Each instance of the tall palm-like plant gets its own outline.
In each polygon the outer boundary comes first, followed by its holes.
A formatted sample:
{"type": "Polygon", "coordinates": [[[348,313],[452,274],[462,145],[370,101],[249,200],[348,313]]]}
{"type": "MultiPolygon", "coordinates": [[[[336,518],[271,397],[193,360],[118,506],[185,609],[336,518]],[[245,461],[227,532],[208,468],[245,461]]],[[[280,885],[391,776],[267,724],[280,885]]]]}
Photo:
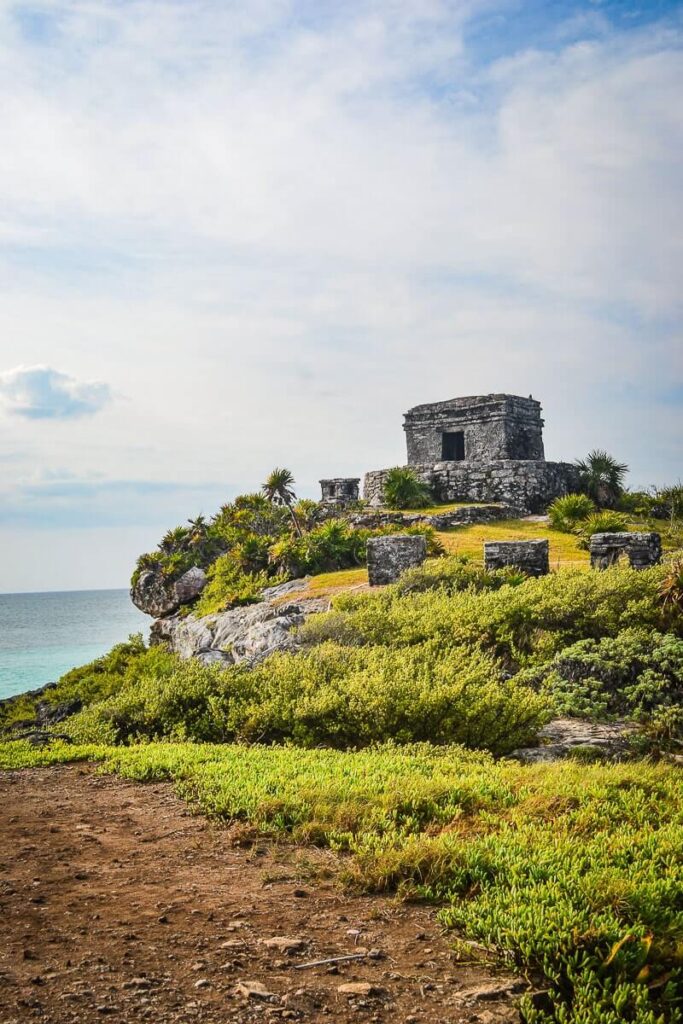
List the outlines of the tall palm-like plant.
{"type": "Polygon", "coordinates": [[[286,506],[292,519],[293,526],[298,536],[302,536],[302,530],[294,508],[296,497],[293,487],[295,481],[292,472],[285,468],[275,468],[269,475],[262,487],[263,493],[268,500],[277,505],[286,506]]]}
{"type": "Polygon", "coordinates": [[[609,508],[614,506],[623,490],[623,484],[625,476],[628,471],[628,465],[618,462],[604,450],[597,449],[590,452],[585,460],[577,460],[576,465],[579,471],[580,483],[582,491],[595,501],[598,506],[609,508]]]}

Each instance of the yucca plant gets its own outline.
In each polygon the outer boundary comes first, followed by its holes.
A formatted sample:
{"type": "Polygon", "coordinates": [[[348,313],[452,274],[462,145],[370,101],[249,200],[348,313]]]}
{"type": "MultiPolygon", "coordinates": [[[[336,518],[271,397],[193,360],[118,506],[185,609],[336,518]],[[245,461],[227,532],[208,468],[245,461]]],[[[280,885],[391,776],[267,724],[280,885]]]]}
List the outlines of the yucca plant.
{"type": "Polygon", "coordinates": [[[384,502],[388,507],[397,509],[416,508],[423,508],[428,506],[434,501],[429,489],[417,476],[413,470],[407,467],[395,467],[387,472],[383,486],[384,502]]]}
{"type": "Polygon", "coordinates": [[[604,450],[596,449],[589,453],[586,459],[576,461],[582,491],[596,503],[600,508],[613,508],[623,490],[624,479],[628,471],[628,465],[620,463],[604,450]]]}
{"type": "Polygon", "coordinates": [[[551,526],[556,530],[567,533],[573,533],[595,510],[595,505],[592,499],[586,494],[576,493],[556,498],[548,508],[548,513],[551,526]]]}

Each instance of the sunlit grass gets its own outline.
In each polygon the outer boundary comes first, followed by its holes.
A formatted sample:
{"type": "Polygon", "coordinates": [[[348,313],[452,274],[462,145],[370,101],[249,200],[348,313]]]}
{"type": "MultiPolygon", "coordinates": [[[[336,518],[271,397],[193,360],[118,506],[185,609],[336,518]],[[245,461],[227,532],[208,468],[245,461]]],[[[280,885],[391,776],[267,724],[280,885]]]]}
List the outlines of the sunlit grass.
{"type": "Polygon", "coordinates": [[[406,514],[437,515],[469,507],[488,506],[501,504],[494,502],[454,502],[441,504],[420,508],[393,509],[391,508],[381,509],[382,512],[386,512],[406,514]]]}
{"type": "Polygon", "coordinates": [[[504,520],[483,524],[459,527],[446,531],[441,531],[436,534],[449,554],[466,555],[476,561],[483,562],[483,545],[485,541],[505,541],[543,539],[549,540],[550,562],[551,568],[572,565],[580,566],[589,564],[589,553],[579,547],[578,537],[551,529],[547,523],[520,519],[518,520],[504,520]]]}

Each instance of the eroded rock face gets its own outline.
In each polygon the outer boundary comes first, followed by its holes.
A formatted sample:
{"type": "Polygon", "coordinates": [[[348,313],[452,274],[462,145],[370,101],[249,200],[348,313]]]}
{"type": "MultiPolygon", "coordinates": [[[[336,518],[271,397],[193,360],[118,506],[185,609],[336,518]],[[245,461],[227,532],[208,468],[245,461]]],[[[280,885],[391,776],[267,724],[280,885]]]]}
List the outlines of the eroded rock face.
{"type": "Polygon", "coordinates": [[[599,723],[576,719],[565,718],[552,720],[539,733],[540,745],[532,748],[520,748],[512,752],[509,757],[525,763],[550,762],[564,759],[580,748],[593,750],[609,757],[618,757],[627,747],[629,738],[636,729],[633,723],[621,721],[609,723],[599,723]]]}
{"type": "Polygon", "coordinates": [[[200,595],[207,582],[207,577],[203,570],[194,566],[175,582],[168,581],[159,573],[152,570],[143,570],[130,593],[132,602],[143,612],[155,618],[162,618],[177,612],[182,605],[190,603],[200,595]]]}
{"type": "Polygon", "coordinates": [[[254,664],[276,651],[294,650],[299,645],[292,631],[303,623],[309,615],[328,610],[328,599],[303,598],[288,600],[288,595],[305,586],[305,581],[293,581],[280,587],[269,588],[268,599],[259,603],[200,618],[174,615],[161,618],[152,626],[151,639],[153,643],[166,642],[182,659],[197,658],[205,664],[254,664]]]}

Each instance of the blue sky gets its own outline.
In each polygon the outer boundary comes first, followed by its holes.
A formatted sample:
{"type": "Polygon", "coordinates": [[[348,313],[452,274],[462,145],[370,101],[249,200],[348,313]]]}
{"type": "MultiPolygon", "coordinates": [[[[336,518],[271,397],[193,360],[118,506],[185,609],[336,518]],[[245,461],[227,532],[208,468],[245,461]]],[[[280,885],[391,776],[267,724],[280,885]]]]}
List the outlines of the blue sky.
{"type": "Polygon", "coordinates": [[[354,474],[404,460],[401,413],[418,402],[491,391],[533,393],[545,405],[547,457],[572,459],[599,445],[630,464],[632,486],[680,480],[683,389],[680,276],[683,241],[683,8],[677,3],[473,0],[352,0],[346,4],[277,0],[57,0],[29,3],[0,4],[0,195],[0,591],[126,585],[133,559],[168,527],[260,483],[275,463],[291,466],[302,494],[316,495],[319,476],[354,474]]]}

